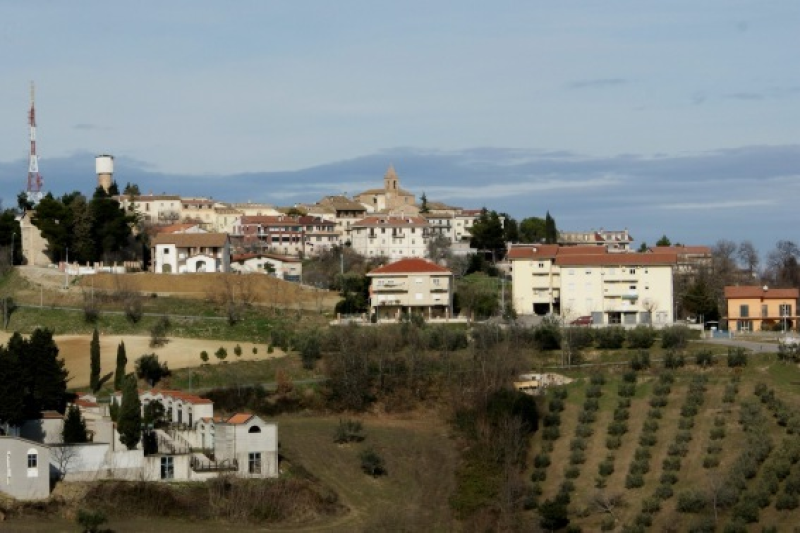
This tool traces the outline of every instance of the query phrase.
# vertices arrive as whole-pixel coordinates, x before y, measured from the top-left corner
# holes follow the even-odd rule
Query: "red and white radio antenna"
[[[31,100],[31,105],[29,113],[30,139],[30,151],[26,193],[28,201],[37,204],[43,198],[42,185],[43,181],[39,171],[38,158],[36,150],[36,126],[34,96],[34,84],[32,81],[30,90]]]

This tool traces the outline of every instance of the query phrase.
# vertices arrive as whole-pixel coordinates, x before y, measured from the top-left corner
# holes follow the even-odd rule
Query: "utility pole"
[[[68,251],[68,247],[66,248],[65,267],[65,281],[64,290],[68,289],[69,277],[68,268],[69,264]]]

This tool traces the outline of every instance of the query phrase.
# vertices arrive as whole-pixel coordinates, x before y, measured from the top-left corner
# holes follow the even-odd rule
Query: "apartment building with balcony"
[[[280,216],[242,216],[233,224],[231,238],[236,249],[241,251],[264,252],[299,257],[311,256],[316,255],[337,245],[339,236],[335,229],[335,222],[318,217],[304,216],[278,215]]]
[[[431,235],[429,222],[424,218],[419,216],[381,215],[367,217],[355,223],[351,227],[349,239],[354,250],[365,257],[386,257],[393,260],[412,257],[422,258],[427,256],[427,244]]]
[[[366,275],[370,278],[370,303],[371,313],[377,316],[378,321],[397,320],[405,313],[422,315],[426,320],[452,318],[452,299],[454,291],[453,275],[451,271],[430,261],[419,258],[408,258],[396,261],[373,270]]]
[[[723,291],[727,304],[727,321],[729,330],[743,332],[753,331],[772,330],[790,331],[796,328],[798,316],[797,309],[797,303],[800,296],[800,289],[792,288],[785,289],[754,286],[726,286]]]
[[[580,316],[592,316],[594,324],[615,324],[631,326],[644,323],[666,324],[674,321],[673,289],[672,274],[678,260],[675,253],[613,253],[602,247],[564,247],[556,245],[524,245],[510,248],[508,256],[512,271],[512,300],[515,311],[521,315],[541,315],[554,314],[571,321]]]

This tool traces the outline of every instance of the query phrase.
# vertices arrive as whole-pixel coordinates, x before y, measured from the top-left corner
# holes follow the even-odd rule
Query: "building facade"
[[[151,240],[151,261],[153,272],[158,273],[185,273],[226,272],[230,271],[230,243],[227,235],[223,233],[159,233]]]
[[[454,291],[453,274],[449,270],[434,263],[420,258],[408,258],[399,260],[371,271],[367,275],[370,279],[370,303],[371,313],[377,316],[378,321],[387,321],[399,320],[404,313],[421,314],[426,320],[452,318],[452,300]]]
[[[798,316],[797,311],[797,303],[800,296],[800,289],[773,289],[766,286],[728,286],[723,289],[727,304],[727,316],[728,328],[733,331],[746,332],[768,330],[791,331],[796,329]]]
[[[582,316],[591,316],[594,324],[615,324],[631,326],[638,324],[666,324],[674,322],[673,283],[672,273],[677,261],[676,254],[624,253],[610,253],[603,247],[588,248],[562,247],[554,245],[513,246],[508,255],[512,271],[513,308],[519,315],[541,315],[554,314],[570,321]]]
[[[420,217],[385,215],[387,216],[371,216],[352,224],[349,238],[353,250],[366,257],[386,257],[393,260],[411,257],[423,258],[427,256],[427,246],[430,235],[430,226],[425,218]]]

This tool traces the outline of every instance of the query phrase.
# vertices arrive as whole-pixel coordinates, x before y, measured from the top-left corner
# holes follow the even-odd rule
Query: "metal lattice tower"
[[[31,96],[31,105],[29,113],[30,141],[30,150],[26,192],[28,201],[36,204],[43,198],[42,185],[43,181],[39,172],[38,157],[36,150],[36,129],[35,108],[34,99],[35,101],[34,83],[31,82],[30,94]]]

